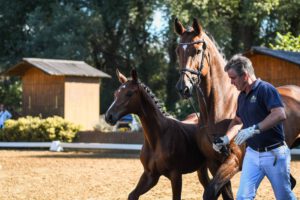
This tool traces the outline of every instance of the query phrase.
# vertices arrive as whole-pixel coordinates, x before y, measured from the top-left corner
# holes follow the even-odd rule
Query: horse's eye
[[[199,50],[198,48],[196,51],[197,54],[200,54],[201,52],[200,48]]]
[[[127,97],[130,97],[134,94],[133,93],[132,91],[128,91],[126,94]]]

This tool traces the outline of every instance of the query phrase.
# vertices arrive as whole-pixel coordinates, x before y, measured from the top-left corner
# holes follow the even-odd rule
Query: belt
[[[282,141],[278,143],[276,143],[265,147],[255,148],[250,147],[256,151],[261,152],[267,152],[279,147],[285,145],[285,143],[286,142]]]

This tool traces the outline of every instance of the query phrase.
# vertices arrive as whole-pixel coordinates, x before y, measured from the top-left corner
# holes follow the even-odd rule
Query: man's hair
[[[254,69],[252,65],[252,63],[248,58],[243,56],[240,54],[236,54],[228,61],[224,68],[225,72],[226,72],[230,69],[234,69],[238,75],[238,76],[242,76],[243,75],[247,72],[251,75],[254,75]]]

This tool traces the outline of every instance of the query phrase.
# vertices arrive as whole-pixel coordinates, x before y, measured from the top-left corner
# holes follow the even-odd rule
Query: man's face
[[[240,91],[244,91],[247,85],[247,74],[245,74],[241,76],[239,76],[235,70],[231,68],[227,71],[228,75],[231,80],[231,84],[232,84]]]
[[[3,111],[4,109],[4,105],[2,104],[0,104],[0,111]]]

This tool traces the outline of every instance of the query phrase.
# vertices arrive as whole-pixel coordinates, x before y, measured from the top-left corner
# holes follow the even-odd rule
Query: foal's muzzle
[[[111,125],[115,125],[117,123],[118,119],[117,117],[108,111],[107,111],[105,115],[105,121],[109,124]]]

